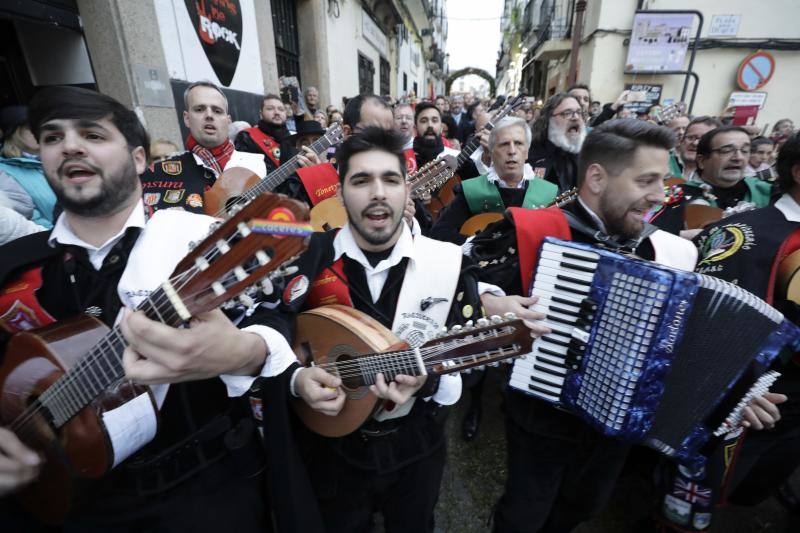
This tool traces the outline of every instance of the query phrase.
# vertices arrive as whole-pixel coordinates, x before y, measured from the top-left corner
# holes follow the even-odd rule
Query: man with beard
[[[412,234],[402,218],[408,195],[401,137],[393,131],[369,126],[345,140],[336,153],[342,182],[337,194],[347,210],[348,222],[341,230],[313,234],[309,248],[295,263],[300,269],[288,285],[303,283],[304,291],[282,299],[279,308],[291,323],[296,312],[333,303],[349,306],[368,314],[414,346],[437,330],[477,316],[480,304],[477,285],[458,247]],[[326,528],[333,532],[372,531],[373,512],[382,512],[386,531],[433,532],[434,515],[445,459],[442,407],[456,402],[461,392],[460,376],[444,376],[439,379],[398,375],[388,384],[380,374],[371,389],[378,397],[395,403],[381,408],[355,432],[340,438],[327,438],[303,429],[298,435]],[[321,368],[312,368],[308,375],[330,380],[326,389],[319,388],[318,398],[328,402],[331,415],[341,410],[345,396],[340,380],[326,374]]]
[[[584,114],[580,103],[575,97],[565,93],[558,93],[549,99],[533,127],[536,136],[530,146],[527,160],[537,177],[541,177],[557,185],[559,193],[567,191],[575,187],[577,182],[577,157],[586,134]]]
[[[745,170],[750,154],[750,138],[746,130],[737,126],[723,126],[705,133],[697,144],[696,153],[697,175],[701,181],[682,184],[674,200],[668,202],[649,219],[660,228],[690,238],[700,232],[696,229],[681,233],[685,228],[685,209],[687,205],[696,204],[726,209],[740,207],[745,203],[752,208],[768,206],[771,198],[772,185],[755,177],[745,177]]]
[[[413,149],[414,139],[414,111],[411,105],[407,103],[398,103],[393,110],[395,130],[398,131],[404,140],[403,150]]]
[[[123,312],[123,307],[134,308],[162,281],[189,249],[191,240],[202,239],[214,219],[177,210],[163,210],[147,220],[138,174],[146,169],[148,136],[135,113],[105,95],[74,87],[43,88],[31,101],[30,124],[41,145],[41,158],[46,176],[64,209],[52,231],[31,235],[6,244],[0,254],[0,349],[4,351],[10,334],[88,313],[110,327],[118,321],[127,348],[118,351],[127,379],[151,386],[160,412],[158,424],[149,402],[131,401],[115,409],[126,423],[122,428],[106,427],[116,466],[96,482],[84,484],[86,490],[68,515],[64,530],[122,532],[134,527],[142,531],[222,531],[235,525],[236,530],[262,532],[270,527],[261,473],[263,462],[261,446],[239,398],[259,373],[279,375],[297,361],[283,337],[289,333],[264,326],[272,314],[258,309],[239,323],[240,330],[219,310],[195,315],[187,328],[178,329],[147,318],[143,312]],[[3,531],[34,530],[29,526],[7,527],[15,515],[2,510]],[[25,301],[25,321],[16,320],[20,301]]]
[[[419,168],[443,155],[457,156],[459,152],[448,147],[442,136],[442,128],[441,111],[431,102],[422,102],[415,107],[414,123],[417,134],[413,141],[413,147],[404,151],[406,162],[406,170],[408,174],[416,172]]]
[[[220,88],[210,82],[201,81],[190,84],[184,92],[184,105],[183,120],[190,133],[186,141],[187,151],[151,165],[141,176],[144,203],[151,214],[160,209],[179,208],[196,213],[203,213],[204,193],[213,186],[217,178],[224,170],[235,167],[245,167],[262,178],[267,172],[263,152],[251,153],[236,151],[234,145],[228,138],[228,128],[231,122],[227,100]]]
[[[537,303],[536,297],[526,297],[540,243],[547,235],[602,246],[684,270],[694,269],[697,251],[690,242],[663,232],[644,222],[645,213],[663,199],[663,181],[668,171],[668,154],[675,142],[674,134],[666,128],[641,121],[615,120],[603,124],[590,132],[581,150],[579,161],[579,195],[576,202],[562,209],[533,210],[515,209],[509,211],[504,219],[474,238],[470,256],[481,266],[481,281],[498,284],[509,296],[483,295],[484,309],[491,314],[510,311],[533,322],[546,318],[543,313],[527,308]],[[494,526],[495,532],[565,532],[598,514],[606,504],[627,457],[629,446],[604,436],[577,417],[508,386],[504,399],[508,453],[508,476],[504,493],[496,507]],[[533,329],[535,335],[547,336],[551,330],[537,323]],[[774,423],[776,413],[765,414],[764,420]]]
[[[268,173],[274,171],[281,163],[281,145],[291,133],[286,127],[287,116],[285,106],[278,95],[268,94],[263,98],[260,114],[260,119],[257,125],[240,132],[237,136],[235,142],[235,148],[240,151],[257,154],[264,154]]]
[[[492,164],[487,173],[464,181],[454,189],[455,198],[442,212],[431,230],[431,236],[437,239],[458,244],[463,244],[467,237],[460,234],[460,229],[466,220],[475,215],[488,212],[502,213],[506,208],[513,207],[535,208],[545,206],[552,202],[557,193],[555,185],[535,175],[533,170],[525,162],[531,137],[530,129],[524,119],[516,117],[505,117],[496,124],[489,134],[488,143]]]

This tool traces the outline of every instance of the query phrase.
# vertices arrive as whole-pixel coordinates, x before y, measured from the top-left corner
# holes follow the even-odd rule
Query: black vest
[[[158,209],[174,208],[179,207],[190,212],[203,214],[204,193],[213,186],[216,179],[212,171],[197,163],[192,152],[188,151],[181,154],[153,164],[140,177],[143,190],[143,201],[151,216]]]
[[[782,245],[791,234],[800,227],[800,223],[787,220],[783,213],[773,206],[755,210],[729,217],[706,228],[696,239],[699,255],[696,271],[734,283],[768,301],[774,281],[771,276],[773,264]]]

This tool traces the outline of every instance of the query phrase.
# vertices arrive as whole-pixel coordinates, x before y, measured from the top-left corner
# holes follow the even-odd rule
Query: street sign
[[[737,35],[741,19],[741,15],[713,15],[708,33],[708,37],[734,37]]]
[[[755,105],[762,110],[767,96],[767,92],[732,92],[729,99],[728,105],[729,107],[750,106]]]
[[[775,62],[774,58],[769,52],[763,51],[758,51],[748,56],[740,65],[737,74],[737,81],[740,88],[746,91],[754,91],[761,88],[768,83],[775,71]]]

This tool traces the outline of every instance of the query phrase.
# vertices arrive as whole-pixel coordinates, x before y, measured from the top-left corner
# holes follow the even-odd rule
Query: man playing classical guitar
[[[557,186],[535,175],[530,166],[525,162],[531,140],[531,131],[524,119],[516,117],[506,117],[498,122],[489,135],[488,147],[491,153],[492,164],[488,173],[465,181],[456,190],[456,196],[452,203],[444,209],[431,230],[431,236],[437,239],[458,244],[463,243],[467,238],[460,233],[461,226],[472,216],[488,212],[502,213],[507,207],[521,207],[532,208],[546,206],[556,198]]]
[[[145,207],[151,212],[160,209],[179,207],[190,212],[203,213],[204,193],[213,186],[219,176],[224,170],[235,167],[244,167],[263,179],[267,172],[263,153],[248,153],[235,150],[234,145],[228,138],[228,128],[231,122],[227,99],[221,89],[210,82],[203,81],[190,84],[185,91],[183,120],[190,133],[186,141],[187,151],[151,165],[141,176]]]
[[[259,324],[240,330],[219,310],[196,315],[187,329],[177,329],[146,318],[142,312],[126,313],[120,327],[128,345],[122,359],[128,378],[143,384],[161,383],[151,389],[161,415],[158,427],[149,402],[132,401],[122,405],[118,413],[125,422],[114,431],[109,417],[106,426],[117,466],[91,486],[66,518],[71,531],[129,531],[133,524],[140,531],[222,531],[233,527],[238,531],[262,532],[267,525],[266,505],[259,476],[261,448],[252,429],[248,434],[238,398],[259,373],[280,375],[295,359],[281,332]],[[40,142],[44,171],[64,210],[52,231],[30,235],[5,245],[0,252],[0,340],[4,357],[9,334],[88,314],[111,326],[123,308],[140,295],[140,287],[125,280],[140,279],[159,264],[171,261],[170,270],[188,250],[188,238],[181,242],[180,234],[204,234],[211,218],[178,211],[166,211],[147,222],[138,175],[146,168],[148,136],[135,114],[110,97],[83,89],[67,87],[41,90],[31,102],[31,126]],[[166,235],[161,251],[150,255],[137,242]],[[236,429],[242,430],[234,447],[226,445],[226,436]],[[268,323],[266,314],[257,311],[247,322]],[[152,229],[158,218],[174,223]],[[233,447],[246,454],[234,457]]]
[[[480,317],[478,285],[461,260],[459,247],[413,235],[402,217],[408,196],[401,136],[395,132],[372,127],[348,138],[336,153],[342,182],[338,193],[347,211],[348,222],[340,231],[314,234],[307,252],[294,264],[300,269],[287,283],[280,306],[289,321],[299,311],[337,302],[368,314],[415,347],[441,328]],[[451,405],[461,396],[461,378],[450,375],[435,379],[399,375],[388,384],[380,374],[371,392],[387,402],[356,431],[342,438],[325,438],[305,429],[299,436],[314,489],[328,532],[370,531],[374,511],[383,512],[386,531],[433,532],[433,516],[445,460],[445,451],[441,405]],[[346,401],[340,380],[316,367],[299,370],[292,389],[315,402],[315,407],[336,415]]]

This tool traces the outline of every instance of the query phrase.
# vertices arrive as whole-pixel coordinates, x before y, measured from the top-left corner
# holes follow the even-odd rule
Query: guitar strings
[[[52,385],[47,389],[12,421],[11,427],[18,429],[25,425],[46,406],[42,402],[57,396],[83,376],[88,374],[86,370],[92,370],[92,364],[102,357],[113,370],[113,363],[121,364],[121,360],[115,359],[110,363],[107,357],[107,352],[97,350],[104,343],[115,351],[122,347],[123,351],[127,344],[116,325],[94,345],[87,354],[73,367],[69,369]],[[175,286],[178,292],[187,285],[191,278],[199,269],[195,264],[178,275],[171,277],[168,281],[176,284],[183,281],[181,285]],[[148,303],[154,310],[165,303],[169,303],[169,297],[161,291],[157,301],[147,297],[136,309],[143,310],[144,305]],[[86,403],[87,399],[66,398],[59,401],[54,398],[53,407],[63,410],[65,406],[69,408],[69,400],[74,400],[75,405]],[[222,255],[216,246],[203,255],[205,259],[210,261],[215,259],[217,255]],[[178,317],[177,311],[170,304],[169,313],[165,313],[170,321]],[[201,295],[205,292],[213,292],[213,289],[207,288],[188,295],[194,297]],[[225,240],[229,244],[238,235],[234,233]],[[258,264],[249,271],[251,272],[263,266]],[[239,282],[238,278],[227,287]],[[98,396],[88,399],[89,404]],[[40,400],[42,396],[46,396],[45,400]]]
[[[263,192],[270,192],[264,184],[275,177],[279,172],[287,172],[290,166],[296,164],[299,154],[297,154],[281,165],[271,173],[262,178],[253,186],[237,198],[230,206],[226,206],[217,211],[214,216],[218,218],[223,217],[234,207],[237,207],[240,203],[251,201],[254,197]],[[330,128],[321,138],[314,141],[309,148],[313,150],[319,156],[318,150],[326,149],[333,144],[328,137],[332,132],[338,135],[341,126],[337,124]],[[281,184],[280,183],[272,185],[271,190]],[[328,146],[324,146],[327,141]],[[290,171],[297,170],[295,168]],[[285,167],[283,171],[280,170]]]
[[[339,377],[350,377],[362,374],[365,367],[371,366],[375,367],[379,365],[388,363],[394,365],[393,370],[411,367],[416,368],[416,352],[412,349],[365,355],[348,361],[327,363],[315,366],[324,370],[335,368]],[[457,348],[471,345],[478,342],[482,342],[488,338],[496,338],[513,332],[515,328],[507,324],[495,329],[479,332],[475,337],[452,340],[450,346],[446,343],[434,345],[426,348],[420,348],[421,359],[426,362],[432,358]],[[407,356],[415,356],[406,360],[401,359]]]

